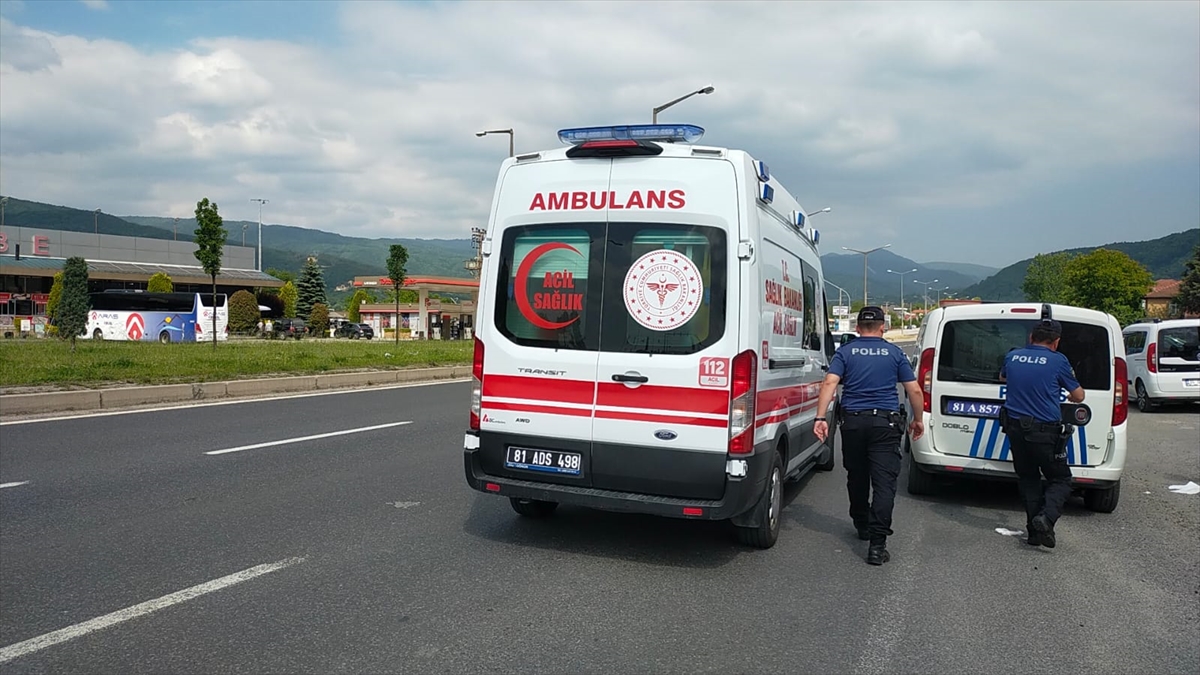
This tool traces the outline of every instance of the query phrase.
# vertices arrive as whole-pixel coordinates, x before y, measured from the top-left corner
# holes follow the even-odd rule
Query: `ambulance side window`
[[[592,272],[602,268],[604,224],[557,224],[516,227],[506,230],[501,244],[494,324],[505,337],[522,346],[593,351],[598,349],[601,284],[588,282],[598,276]]]
[[[824,322],[823,312],[820,311],[820,297],[818,293],[816,271],[806,262],[802,261],[803,279],[803,326],[801,346],[806,349],[816,351],[821,350],[821,327]]]

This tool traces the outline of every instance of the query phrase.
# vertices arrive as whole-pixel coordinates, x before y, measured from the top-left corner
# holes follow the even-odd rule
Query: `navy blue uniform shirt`
[[[843,389],[841,404],[844,409],[851,412],[874,409],[900,411],[896,384],[916,380],[915,375],[907,358],[901,349],[880,337],[861,337],[839,348],[831,360],[828,372],[841,378]]]
[[[1061,421],[1061,390],[1073,391],[1080,387],[1069,361],[1065,356],[1045,346],[1031,345],[1024,348],[1012,350],[1007,355],[1000,371],[1006,382],[1006,406],[1010,415],[1018,417],[1030,416],[1043,423],[1056,423]]]

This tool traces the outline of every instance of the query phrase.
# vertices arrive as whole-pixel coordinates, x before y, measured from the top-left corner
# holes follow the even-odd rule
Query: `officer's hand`
[[[924,433],[924,425],[922,419],[914,419],[909,425],[909,431],[913,440],[916,440],[922,437]]]
[[[828,436],[828,423],[825,421],[816,421],[814,425],[814,432],[815,434],[821,442],[825,442]]]

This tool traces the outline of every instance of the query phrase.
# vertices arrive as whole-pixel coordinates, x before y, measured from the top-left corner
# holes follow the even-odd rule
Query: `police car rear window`
[[[939,365],[936,379],[941,381],[971,383],[1000,384],[999,374],[1005,355],[1012,349],[1028,345],[1028,337],[1036,321],[1011,319],[977,319],[951,321],[945,324],[938,350]],[[1093,390],[1108,390],[1111,386],[1112,358],[1106,327],[1070,322],[1062,322],[1063,333],[1059,349],[1069,360],[1082,387]]]
[[[1162,329],[1159,333],[1159,358],[1176,358],[1188,361],[1200,361],[1200,327],[1192,326],[1190,327],[1175,327]]]

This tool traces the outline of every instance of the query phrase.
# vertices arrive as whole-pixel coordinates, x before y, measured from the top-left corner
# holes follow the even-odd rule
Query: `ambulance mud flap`
[[[748,502],[748,508],[742,512],[730,518],[730,522],[737,527],[755,528],[760,526],[766,515],[766,509],[756,508],[765,489],[774,452],[772,444],[760,444],[759,450],[752,455],[744,458],[748,461],[749,469],[747,477],[743,480],[745,484],[742,489],[750,495]]]

